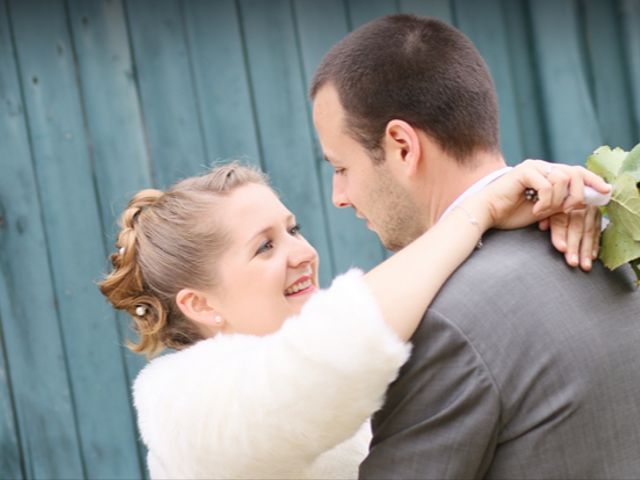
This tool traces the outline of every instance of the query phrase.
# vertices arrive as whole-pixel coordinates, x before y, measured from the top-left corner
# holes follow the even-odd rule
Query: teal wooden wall
[[[220,159],[241,158],[265,168],[322,256],[322,283],[352,264],[368,268],[387,256],[374,237],[348,212],[330,207],[331,170],[322,163],[312,127],[306,93],[308,82],[323,53],[351,29],[378,16],[399,11],[435,15],[461,28],[473,39],[489,63],[500,94],[502,145],[511,164],[531,156],[581,164],[592,149],[604,143],[630,148],[640,137],[640,0],[567,0],[272,0],[207,1],[195,0],[0,0],[0,478],[132,478],[144,476],[144,452],[137,439],[128,386],[144,362],[121,347],[128,333],[128,319],[114,313],[102,299],[94,283],[107,268],[106,257],[113,249],[115,219],[132,192],[150,185],[165,186]]]

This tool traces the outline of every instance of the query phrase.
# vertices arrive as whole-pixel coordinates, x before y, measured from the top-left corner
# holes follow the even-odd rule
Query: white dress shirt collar
[[[500,169],[492,172],[482,178],[476,182],[467,189],[458,197],[457,197],[445,211],[440,218],[444,217],[454,208],[461,203],[464,199],[481,190],[486,186],[496,179],[500,177],[512,169],[512,167],[504,167]]]

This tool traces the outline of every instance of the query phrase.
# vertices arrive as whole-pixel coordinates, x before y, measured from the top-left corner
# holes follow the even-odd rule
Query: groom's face
[[[329,84],[320,88],[315,96],[313,108],[313,118],[321,146],[326,159],[334,168],[332,201],[337,208],[352,207],[358,217],[366,220],[368,228],[376,233],[385,247],[393,251],[401,249],[422,233],[420,229],[419,212],[411,196],[394,176],[387,161],[376,161],[366,149],[346,132],[344,126],[345,115],[336,90]]]

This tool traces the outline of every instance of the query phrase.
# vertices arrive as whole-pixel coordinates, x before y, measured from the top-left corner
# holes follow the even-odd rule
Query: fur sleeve
[[[156,359],[141,373],[134,386],[134,397],[143,439],[168,470],[190,476],[250,476],[260,472],[264,476],[278,477],[309,464],[321,453],[353,435],[367,418],[381,406],[385,390],[409,355],[410,346],[401,341],[384,322],[375,300],[361,278],[361,272],[353,270],[336,279],[328,290],[320,291],[309,300],[299,315],[289,318],[279,331],[268,336],[227,335],[201,342],[181,352]]]

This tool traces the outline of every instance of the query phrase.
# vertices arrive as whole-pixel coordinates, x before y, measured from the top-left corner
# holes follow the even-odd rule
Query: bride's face
[[[229,246],[221,259],[218,272],[220,283],[215,293],[217,312],[225,321],[225,331],[261,335],[268,334],[280,328],[287,317],[300,312],[303,305],[317,289],[318,256],[315,250],[301,235],[294,216],[280,201],[270,188],[256,184],[249,184],[235,189],[224,203],[223,220],[229,232]]]

